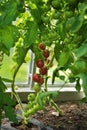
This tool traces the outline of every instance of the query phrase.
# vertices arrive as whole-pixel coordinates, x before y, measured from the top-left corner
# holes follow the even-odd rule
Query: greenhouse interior
[[[87,0],[12,0],[0,0],[0,130],[87,130]]]

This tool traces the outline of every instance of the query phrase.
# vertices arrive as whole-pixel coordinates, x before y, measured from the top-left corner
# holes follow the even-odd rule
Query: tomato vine
[[[18,95],[15,91],[15,86],[14,88],[15,80],[16,76],[20,68],[23,63],[26,63],[26,55],[29,50],[31,50],[35,55],[35,63],[38,59],[37,67],[39,67],[40,71],[39,80],[34,78],[32,79],[36,82],[38,81],[39,85],[40,85],[44,84],[45,88],[44,95],[47,91],[47,81],[49,77],[46,77],[47,75],[48,70],[51,66],[53,64],[54,60],[55,59],[57,63],[57,67],[56,68],[53,72],[52,79],[52,84],[54,84],[55,80],[55,78],[58,78],[66,82],[65,77],[65,76],[60,74],[60,70],[61,71],[67,76],[67,82],[75,82],[76,86],[75,87],[78,92],[82,87],[83,89],[85,94],[85,98],[83,99],[87,99],[87,43],[87,32],[86,34],[87,26],[87,4],[86,0],[82,1],[82,0],[46,0],[14,0],[16,1],[8,0],[1,0],[0,3],[0,69],[2,66],[3,62],[4,54],[10,56],[10,51],[12,47],[14,50],[13,55],[13,59],[15,63],[15,67],[14,65],[12,71],[13,75],[13,79],[11,80],[0,76],[0,95],[4,95],[6,91],[7,88],[4,82],[11,82],[12,94],[16,97],[17,101],[21,104],[21,101]],[[7,97],[8,101],[9,104],[6,104],[5,100],[5,96],[3,96],[3,102],[2,104],[0,103],[0,114],[4,108],[6,115],[6,116],[10,118],[13,122],[17,118],[13,118],[14,114],[12,114],[13,112],[11,108],[15,105],[10,103],[14,100],[9,97]],[[35,88],[36,93],[38,94],[41,90],[40,86]],[[9,117],[9,106],[10,105],[11,114],[13,115],[11,119],[11,117]],[[42,61],[45,61],[45,67],[42,63]],[[51,103],[56,107],[52,99]],[[35,104],[38,110],[39,105]],[[46,94],[48,98],[50,94]],[[0,96],[0,101],[2,100],[2,97]],[[2,117],[3,116],[0,116],[0,121]],[[48,58],[52,56],[52,59]],[[51,47],[52,53],[50,50]],[[23,110],[22,105],[21,108]],[[33,113],[31,110],[31,114]],[[82,85],[81,83],[82,80]],[[24,116],[26,115],[25,113]]]

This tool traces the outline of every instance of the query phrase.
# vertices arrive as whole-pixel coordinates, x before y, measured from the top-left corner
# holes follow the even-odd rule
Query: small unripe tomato
[[[34,88],[35,92],[39,92],[41,89],[40,85],[36,84],[38,85],[34,85],[33,90]]]
[[[33,100],[35,99],[35,94],[32,93],[28,95],[28,100],[32,101]]]

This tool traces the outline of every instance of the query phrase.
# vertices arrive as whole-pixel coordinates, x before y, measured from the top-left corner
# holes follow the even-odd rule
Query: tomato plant
[[[49,78],[48,73],[49,68],[50,69],[51,65],[54,65],[54,59],[58,65],[53,72],[52,77],[52,84],[54,84],[56,78],[59,78],[65,82],[65,83],[70,82],[75,82],[76,86],[75,87],[77,91],[81,91],[80,90],[82,86],[83,89],[87,100],[87,68],[86,70],[87,62],[87,32],[86,34],[87,28],[87,4],[86,0],[82,1],[82,0],[45,0],[21,0],[23,1],[17,0],[14,1],[10,0],[1,0],[0,3],[0,69],[3,63],[4,54],[10,56],[10,50],[12,49],[14,50],[12,58],[15,63],[12,70],[13,79],[7,79],[4,77],[0,76],[0,115],[2,115],[2,110],[4,109],[7,117],[8,117],[13,121],[17,123],[16,116],[14,120],[13,108],[12,108],[14,104],[10,103],[14,100],[10,97],[5,98],[5,93],[7,88],[4,82],[11,82],[11,87],[12,93],[21,107],[21,110],[24,111],[21,105],[22,104],[17,92],[15,90],[15,79],[18,72],[22,64],[26,63],[26,54],[30,49],[35,55],[35,67],[41,69],[33,75],[33,80],[39,87],[34,88],[36,93],[35,97],[35,102],[28,103],[31,109],[23,113],[24,118],[26,123],[27,122],[25,117],[34,113],[35,112],[44,108],[46,104],[46,100],[50,99],[49,102],[51,101],[51,104],[55,106],[54,102],[51,98],[54,94],[48,92],[47,82]],[[66,73],[67,81],[65,76],[60,74],[61,70],[65,75]],[[13,114],[11,119],[9,116],[9,112]],[[5,99],[8,99],[8,104],[4,105],[6,103],[7,103]],[[44,91],[42,91],[42,86],[44,86]],[[10,104],[10,109],[8,108]],[[0,116],[1,121],[2,116]],[[40,97],[42,100],[41,102]],[[82,81],[82,85],[81,82],[79,82]],[[3,95],[3,100],[2,98]]]

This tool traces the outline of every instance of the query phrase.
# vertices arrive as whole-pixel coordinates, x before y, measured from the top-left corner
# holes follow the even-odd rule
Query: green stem
[[[51,99],[50,102],[51,106],[55,108],[56,111],[57,109],[57,113],[58,111],[60,115],[63,115],[63,111],[59,108],[57,104]]]
[[[47,81],[48,79],[47,74],[44,80],[44,91],[47,92]]]
[[[12,91],[12,99],[14,95],[14,97],[15,97],[19,105],[22,112],[23,118],[24,119],[25,119],[24,112],[23,108],[22,103],[19,96],[17,92],[15,91],[14,86],[16,75],[21,65],[20,63],[19,67],[18,65],[14,73],[13,77],[13,81],[11,85]]]
[[[49,69],[53,62],[54,58],[54,53],[53,55],[48,65],[47,64],[47,69]]]
[[[44,82],[44,89],[46,93],[47,91],[47,85],[48,75],[46,75]],[[54,59],[54,55],[53,55],[48,65],[47,64],[47,69],[49,69],[51,65],[52,64]]]

